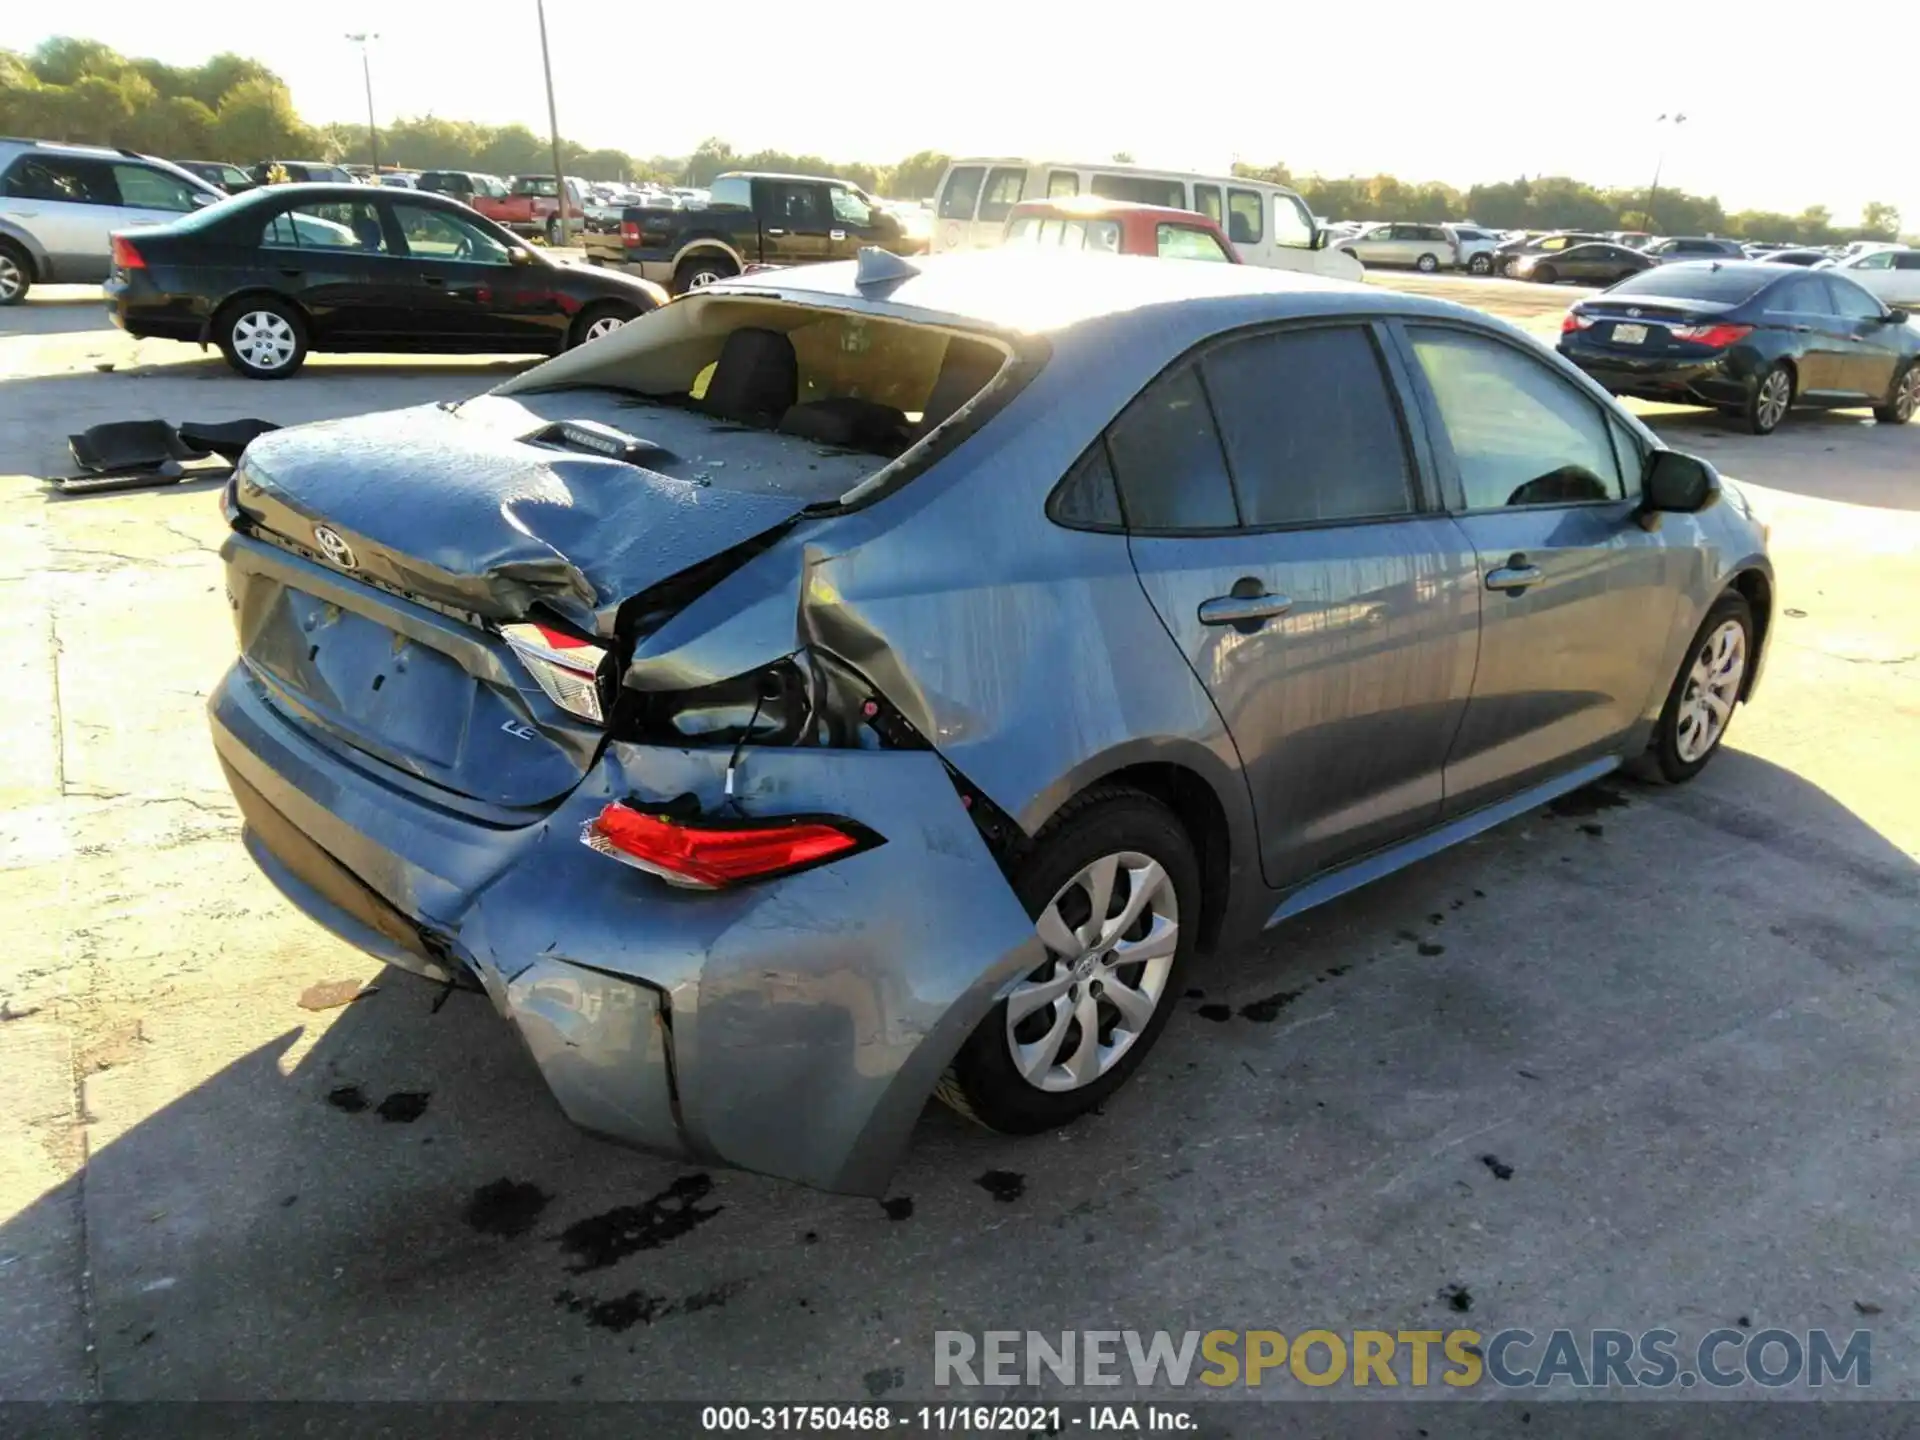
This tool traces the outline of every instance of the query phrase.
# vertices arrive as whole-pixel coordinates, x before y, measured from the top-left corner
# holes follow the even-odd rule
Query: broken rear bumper
[[[392,963],[442,978],[468,971],[516,1026],[563,1110],[583,1128],[647,1148],[857,1194],[881,1194],[938,1075],[1007,985],[1042,960],[1033,928],[967,815],[938,757],[929,751],[747,750],[735,780],[747,814],[829,812],[860,821],[887,843],[815,870],[723,893],[689,894],[578,844],[580,826],[613,799],[663,801],[691,792],[711,811],[722,806],[726,750],[673,750],[612,743],[575,791],[551,810],[505,826],[397,787],[319,743],[274,708],[243,662],[234,666],[209,702],[214,743],[247,819],[247,843],[264,870],[301,909],[352,943]]]

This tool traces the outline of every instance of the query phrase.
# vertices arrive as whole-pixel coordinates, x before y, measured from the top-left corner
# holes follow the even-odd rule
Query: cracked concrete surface
[[[1447,1323],[1445,1286],[1471,1290],[1475,1325],[1575,1326],[1873,1325],[1875,1393],[1920,1398],[1915,1019],[1920,1001],[1920,430],[1799,416],[1762,442],[1685,413],[1653,417],[1672,439],[1749,481],[1773,524],[1782,605],[1766,685],[1700,783],[1678,791],[1619,787],[1625,803],[1586,820],[1542,811],[1206,964],[1151,1062],[1103,1114],[1056,1136],[1006,1141],[929,1111],[887,1209],[727,1173],[696,1187],[687,1168],[604,1146],[568,1128],[485,1003],[395,975],[351,1005],[315,1014],[297,1003],[316,981],[374,981],[382,969],[301,920],[252,869],[204,730],[203,699],[231,655],[212,485],[62,499],[29,477],[59,469],[68,431],[125,416],[302,419],[475,392],[514,367],[492,362],[326,360],[282,385],[249,384],[192,350],[106,331],[86,296],[54,294],[0,318],[0,872],[0,1071],[8,1082],[0,1172],[0,1396],[15,1398],[861,1398],[902,1371],[891,1397],[929,1398],[935,1328],[1412,1327]],[[569,1275],[563,1231],[619,1208],[699,1218],[591,1276]],[[1565,299],[1454,284],[1453,295],[1491,294],[1546,333]],[[512,1219],[475,1219],[503,1195]]]

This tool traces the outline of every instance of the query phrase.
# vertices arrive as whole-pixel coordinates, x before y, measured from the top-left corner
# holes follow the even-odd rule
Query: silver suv
[[[34,283],[97,283],[106,280],[110,269],[111,233],[117,230],[164,223],[226,197],[218,190],[176,165],[128,150],[9,138],[0,140],[0,306],[20,303]]]

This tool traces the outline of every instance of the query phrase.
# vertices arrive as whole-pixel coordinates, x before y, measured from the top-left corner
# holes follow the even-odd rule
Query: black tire
[[[1706,750],[1690,759],[1683,757],[1681,730],[1695,663],[1702,658],[1703,649],[1726,621],[1735,620],[1740,624],[1743,661],[1738,691],[1743,694],[1753,661],[1754,620],[1748,600],[1736,591],[1727,591],[1715,601],[1684,655],[1646,752],[1634,769],[1641,778],[1673,784],[1689,782],[1708,764],[1719,749],[1731,724],[1731,712]]]
[[[643,313],[637,306],[621,301],[602,301],[584,308],[569,331],[568,348],[574,348],[585,343],[591,338],[599,338],[589,333],[603,322],[611,321],[621,326]]]
[[[36,277],[32,260],[23,248],[9,241],[0,240],[0,307],[15,305],[24,301]]]
[[[1491,256],[1483,252],[1469,257],[1467,264],[1468,271],[1471,275],[1482,276],[1488,275],[1493,268]]]
[[[689,256],[678,266],[673,277],[672,293],[677,296],[740,273],[738,268],[727,256],[715,253]]]
[[[1103,857],[1130,851],[1155,861],[1166,871],[1177,907],[1177,944],[1149,1020],[1103,1074],[1077,1089],[1050,1092],[1027,1080],[1015,1065],[1008,1026],[1008,1000],[998,1002],[961,1049],[934,1092],[949,1106],[987,1128],[1007,1134],[1031,1134],[1058,1127],[1097,1107],[1126,1081],[1162,1032],[1182,991],[1182,975],[1193,949],[1200,920],[1200,874],[1193,844],[1177,818],[1161,803],[1141,793],[1116,787],[1097,787],[1070,801],[1042,830],[1016,868],[1013,886],[1031,916],[1038,917],[1082,870]],[[1099,1000],[1101,1034],[1110,1035],[1118,1014],[1109,1000]],[[1078,1031],[1079,1021],[1069,1019],[1058,1053],[1064,1055]],[[1052,957],[1029,978],[1039,981],[1059,974]],[[1063,911],[1075,897],[1084,908],[1089,897],[1085,888],[1073,888],[1063,899]],[[1116,880],[1108,913],[1117,914],[1126,896]],[[1144,965],[1118,977],[1136,984],[1144,973]],[[1031,1017],[1045,1025],[1043,1007]]]
[[[1895,377],[1887,404],[1874,407],[1873,413],[1877,422],[1884,424],[1906,424],[1920,408],[1920,362],[1909,362]]]
[[[235,300],[223,308],[213,325],[213,335],[231,367],[248,378],[265,380],[282,379],[297,372],[303,364],[309,349],[308,327],[304,316],[296,307],[275,297],[260,295]],[[257,363],[265,351],[247,339],[247,330],[260,330],[267,323],[255,317],[277,317],[291,334],[291,349],[277,366]]]
[[[1546,285],[1556,284],[1559,278],[1556,270],[1549,264],[1538,264],[1534,268],[1529,278],[1535,283]]]
[[[1739,412],[1742,423],[1749,432],[1760,437],[1771,434],[1784,419],[1791,406],[1796,388],[1794,373],[1785,362],[1774,362],[1757,380]],[[1778,388],[1783,385],[1786,390],[1776,409],[1775,398]]]
[[[1416,261],[1416,269],[1422,273],[1430,274],[1437,272],[1440,267],[1437,257],[1429,252],[1419,256]]]
[[[1499,275],[1506,278],[1512,278],[1516,261],[1515,257],[1503,257],[1498,263],[1497,270]]]

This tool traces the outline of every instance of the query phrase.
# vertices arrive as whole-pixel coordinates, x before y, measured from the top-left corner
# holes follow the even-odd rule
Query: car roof
[[[725,280],[698,293],[705,295],[770,295],[796,303],[901,314],[1015,333],[1051,333],[1110,318],[1138,316],[1161,307],[1206,302],[1213,328],[1262,320],[1332,314],[1414,313],[1489,322],[1485,314],[1447,301],[1272,268],[1223,265],[1172,265],[1138,256],[1139,263],[1094,261],[1076,253],[1054,255],[1023,248],[920,257],[904,262],[904,278],[860,286],[858,262],[837,262],[758,272]]]
[[[1208,226],[1214,223],[1200,212],[1174,207],[1085,195],[1029,199],[1017,202],[1011,214],[1044,214],[1051,213],[1073,218],[1128,214],[1186,222],[1199,221]]]
[[[294,197],[310,201],[325,200],[365,200],[382,187],[366,184],[327,181],[323,182],[299,182],[259,187],[232,198],[258,203],[262,198],[280,197]],[[458,202],[429,190],[407,199],[421,198],[424,202],[466,212],[467,208]]]

